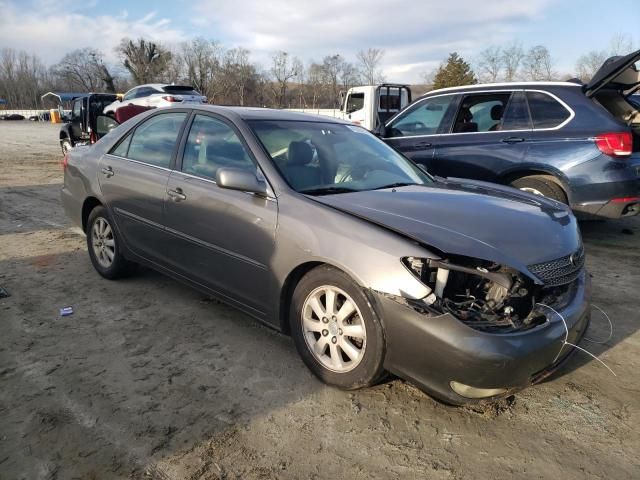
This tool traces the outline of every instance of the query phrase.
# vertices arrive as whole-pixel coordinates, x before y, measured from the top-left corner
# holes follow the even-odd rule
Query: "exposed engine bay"
[[[432,314],[439,315],[449,313],[470,327],[482,331],[498,333],[504,333],[529,329],[546,322],[546,316],[535,308],[537,302],[559,306],[567,295],[570,285],[548,288],[538,285],[515,270],[489,262],[467,258],[457,258],[456,264],[450,261],[409,257],[404,259],[406,265],[432,292],[422,300],[407,302],[414,308]]]

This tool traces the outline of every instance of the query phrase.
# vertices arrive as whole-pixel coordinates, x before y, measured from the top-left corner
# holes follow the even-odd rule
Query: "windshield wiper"
[[[353,189],[345,187],[317,187],[319,188],[314,188],[302,190],[299,190],[299,193],[307,194],[311,195],[332,194],[346,193],[358,191]]]
[[[385,185],[371,189],[372,190],[376,190],[399,187],[417,185],[424,185],[419,183],[411,182],[397,182]]]

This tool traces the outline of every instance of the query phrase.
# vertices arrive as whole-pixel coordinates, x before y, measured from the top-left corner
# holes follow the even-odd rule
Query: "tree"
[[[469,64],[455,52],[450,54],[446,63],[441,65],[436,73],[433,83],[433,88],[436,89],[464,85],[476,84],[477,80],[475,75]]]
[[[323,65],[313,62],[308,66],[307,79],[307,85],[311,92],[312,101],[311,102],[312,108],[317,108],[319,104],[325,87],[324,78]]]
[[[520,44],[516,42],[514,42],[507,47],[502,49],[502,63],[504,68],[505,74],[504,76],[506,81],[512,81],[516,80],[520,64],[524,56],[523,50]]]
[[[51,72],[55,76],[61,81],[65,89],[90,92],[106,89],[108,91],[115,93],[115,79],[103,61],[103,55],[97,50],[90,48],[84,48],[75,50],[65,55],[60,62],[52,67]]]
[[[544,80],[551,80],[554,76],[552,69],[552,62],[550,54],[547,48],[541,45],[537,45],[529,49],[523,60],[523,70],[527,80],[539,81]]]
[[[200,38],[196,38],[188,42],[181,43],[181,51],[180,58],[184,66],[186,81],[213,102],[222,91],[222,87],[219,77],[222,66],[222,48],[217,42]]]
[[[287,92],[287,86],[290,80],[299,75],[303,68],[301,61],[296,57],[291,58],[287,52],[283,51],[278,51],[272,57],[272,65],[270,72],[276,83],[274,90],[277,106],[282,107],[285,105]]]
[[[248,98],[252,95],[256,96],[256,86],[259,80],[255,65],[251,64],[249,60],[249,50],[241,47],[237,47],[227,51],[224,56],[220,80],[224,89],[225,95],[225,102],[229,104],[244,105],[251,102],[247,102]]]
[[[385,54],[384,50],[375,48],[369,48],[366,50],[361,50],[357,53],[356,57],[359,63],[360,73],[364,82],[368,85],[375,85],[384,81],[384,78],[380,69],[380,63]]]
[[[603,51],[591,51],[586,54],[579,57],[576,63],[576,73],[578,78],[584,82],[588,82],[599,69],[607,58],[608,56],[607,52]]]
[[[31,55],[24,51],[17,51],[9,48],[5,48],[0,51],[0,98],[6,99],[8,108],[38,108],[40,104],[40,95],[50,87],[48,83],[47,72],[41,60],[36,55]]]
[[[628,54],[633,51],[633,41],[630,35],[622,33],[616,33],[612,38],[610,42],[610,52],[612,56],[619,56]]]
[[[172,59],[172,55],[170,51],[159,44],[140,38],[135,42],[129,39],[123,38],[117,50],[124,66],[129,72],[137,84],[144,84],[168,78],[166,73]]]
[[[480,52],[478,64],[479,76],[483,81],[494,82],[498,80],[502,70],[503,60],[502,56],[503,54],[501,48],[497,46],[490,46]]]

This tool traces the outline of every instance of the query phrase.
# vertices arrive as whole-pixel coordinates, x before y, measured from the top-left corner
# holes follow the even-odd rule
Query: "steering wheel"
[[[357,165],[352,167],[344,173],[340,179],[337,183],[344,183],[349,180],[353,181],[354,180],[358,180],[366,178],[366,174],[368,173],[368,167],[361,165]],[[361,173],[358,175],[353,175],[359,172]]]

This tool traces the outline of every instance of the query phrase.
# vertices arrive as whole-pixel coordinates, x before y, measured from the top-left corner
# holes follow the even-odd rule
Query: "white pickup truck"
[[[387,84],[380,85],[358,86],[349,89],[347,93],[343,98],[341,109],[288,109],[288,110],[338,118],[351,121],[371,131],[381,122],[385,122],[411,102],[411,90],[407,85]]]

